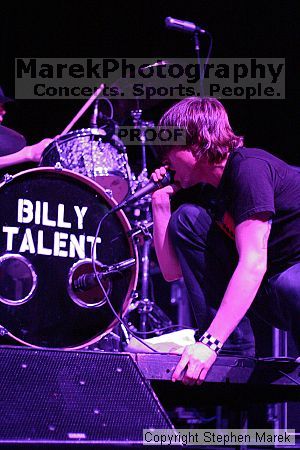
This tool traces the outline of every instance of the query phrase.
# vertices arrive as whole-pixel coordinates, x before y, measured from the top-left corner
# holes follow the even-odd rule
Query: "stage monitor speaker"
[[[0,348],[0,377],[1,381],[0,418],[0,448],[12,448],[7,444],[19,444],[23,449],[34,443],[33,449],[46,444],[57,444],[59,448],[67,448],[59,445],[69,443],[74,449],[78,443],[84,443],[87,449],[89,443],[98,447],[113,448],[142,446],[143,428],[170,429],[172,425],[150,386],[141,373],[131,356],[127,354],[84,351],[69,351],[6,346]]]

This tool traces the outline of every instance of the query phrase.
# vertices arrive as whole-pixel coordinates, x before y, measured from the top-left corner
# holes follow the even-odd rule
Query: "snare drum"
[[[90,257],[99,220],[116,204],[97,183],[69,170],[49,168],[39,168],[20,173],[0,185],[0,324],[15,339],[30,346],[47,347],[79,348],[91,344],[110,331],[116,323],[115,317],[107,303],[104,295],[98,285],[84,292],[77,292],[74,286],[75,278],[93,272]],[[103,265],[108,266],[133,258],[136,262],[133,266],[121,272],[103,278],[103,283],[115,310],[120,314],[124,314],[129,306],[131,295],[137,284],[137,252],[127,234],[130,229],[129,222],[122,211],[111,215],[104,221],[95,245],[97,268],[100,272]]]
[[[94,129],[87,129],[75,130],[52,142],[44,151],[40,165],[53,167],[59,163],[63,167],[92,179],[102,186],[118,203],[122,201],[129,192],[131,176],[126,151],[121,141],[115,136],[109,139],[105,136],[105,132],[101,129],[96,128]]]

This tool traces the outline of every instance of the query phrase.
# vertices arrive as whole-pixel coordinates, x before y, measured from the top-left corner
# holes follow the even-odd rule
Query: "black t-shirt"
[[[209,184],[199,183],[191,187],[179,190],[176,194],[171,197],[171,206],[172,212],[176,210],[180,205],[188,203],[192,203],[200,206],[204,208],[210,212],[216,200],[216,188]]]
[[[217,190],[218,196],[217,219],[224,223],[226,227],[230,229],[232,224],[236,226],[259,212],[269,212],[272,224],[268,245],[268,273],[272,275],[280,272],[300,261],[300,169],[292,167],[283,161],[264,150],[253,148],[239,148],[231,153],[228,160],[219,186]],[[234,233],[234,229],[230,230]]]

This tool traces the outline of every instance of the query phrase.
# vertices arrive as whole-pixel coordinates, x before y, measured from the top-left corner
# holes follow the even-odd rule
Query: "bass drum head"
[[[1,210],[0,231],[0,325],[6,329],[13,338],[30,346],[60,348],[79,348],[91,344],[110,331],[117,322],[100,288],[96,286],[82,293],[76,291],[73,286],[73,278],[93,271],[90,258],[97,227],[100,220],[116,203],[106,195],[103,189],[91,180],[67,170],[60,170],[40,168],[20,173],[0,186],[0,206]],[[131,227],[123,212],[110,215],[103,223],[96,245],[97,268],[100,272],[103,265],[112,265],[131,258],[135,258],[135,264],[123,271],[103,278],[103,284],[114,308],[120,316],[127,311],[137,280],[138,266],[136,250],[127,234]]]

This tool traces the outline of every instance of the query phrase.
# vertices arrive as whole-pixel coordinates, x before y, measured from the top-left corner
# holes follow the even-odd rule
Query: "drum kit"
[[[126,147],[115,133],[108,133],[94,120],[91,127],[78,130],[68,130],[59,136],[44,150],[39,167],[21,172],[13,176],[5,175],[0,185],[0,207],[2,211],[0,227],[0,335],[6,335],[23,344],[40,348],[85,348],[93,345],[113,330],[118,323],[115,313],[130,327],[132,310],[138,313],[139,323],[132,327],[142,338],[160,328],[171,326],[172,322],[150,297],[150,268],[152,240],[151,231],[152,220],[150,195],[107,217],[98,236],[96,231],[100,220],[128,196],[149,181],[146,157],[146,142],[141,142],[142,169],[139,176],[135,176],[129,165]],[[135,127],[144,128],[141,110],[134,110],[131,115]],[[13,133],[8,133],[9,144],[12,145]],[[4,134],[0,140],[4,148],[6,138]],[[100,276],[101,286],[95,279]]]

